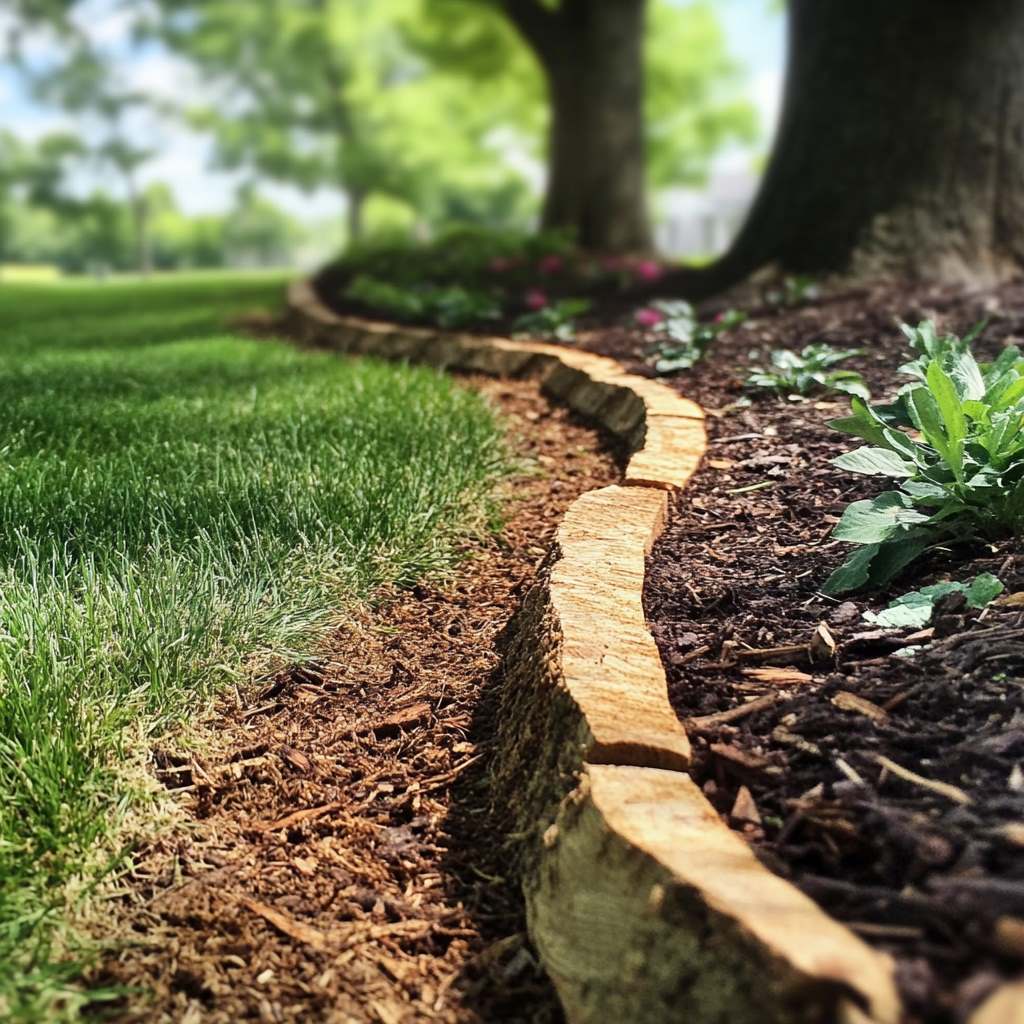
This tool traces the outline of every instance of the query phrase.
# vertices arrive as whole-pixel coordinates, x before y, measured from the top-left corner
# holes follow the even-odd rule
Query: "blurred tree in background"
[[[650,152],[649,177],[654,186],[702,181],[712,156],[729,140],[751,140],[755,130],[754,110],[742,95],[740,71],[728,57],[724,38],[710,4],[653,2],[645,28],[646,0],[610,4],[581,0],[551,6],[491,3],[485,0],[274,0],[244,6],[233,0],[161,0],[163,16],[154,27],[163,40],[196,63],[208,81],[222,86],[224,102],[192,114],[194,123],[214,131],[225,167],[254,166],[265,175],[309,188],[334,185],[347,197],[349,239],[362,237],[368,200],[383,196],[408,204],[422,225],[474,219],[502,227],[522,222],[529,206],[524,167],[547,145],[548,182],[542,226],[572,228],[582,244],[612,250],[648,245],[645,150]],[[522,7],[552,38],[539,47],[533,32],[521,33]],[[637,76],[629,103],[621,99],[623,75]]]
[[[710,2],[552,0],[155,0],[125,10],[132,14],[132,38],[167,48],[192,64],[202,87],[174,112],[214,139],[217,166],[308,190],[332,189],[344,196],[349,240],[369,232],[424,236],[461,222],[505,228],[527,228],[542,204],[541,226],[570,229],[584,245],[611,251],[644,248],[649,244],[647,189],[702,182],[714,154],[728,141],[752,139],[756,120]],[[19,231],[6,228],[0,244],[8,259],[27,248],[28,224],[55,218],[62,266],[82,266],[77,240],[90,238],[97,247],[94,263],[118,268],[202,264],[215,258],[214,217],[187,226],[167,195],[144,184],[153,148],[138,131],[136,113],[148,105],[168,114],[168,104],[124,84],[74,14],[83,6],[75,0],[15,0],[14,54],[21,26],[45,26],[65,41],[66,60],[35,73],[35,94],[80,118],[81,130],[57,144],[48,164],[43,151],[34,152],[35,174],[50,175],[47,188],[0,181],[0,202],[10,213],[12,188],[39,208],[19,215]],[[110,170],[110,184],[89,199],[68,185],[83,166]],[[287,252],[276,244],[241,245],[237,236],[219,239],[220,259],[247,252]],[[251,199],[241,201],[250,224],[280,222],[264,205],[258,218]],[[546,164],[546,196],[538,204]]]
[[[363,234],[366,206],[373,197],[386,197],[405,203],[427,222],[476,208],[486,214],[503,205],[521,212],[526,190],[513,171],[501,163],[486,139],[492,123],[485,97],[468,93],[462,81],[428,65],[404,43],[404,31],[419,12],[414,0],[272,0],[246,5],[233,0],[161,0],[163,17],[150,27],[171,47],[194,62],[208,83],[220,90],[222,102],[190,112],[193,123],[215,134],[222,167],[253,167],[265,176],[309,189],[326,185],[338,189],[346,199],[349,238],[357,241]]]
[[[743,92],[741,71],[728,55],[724,36],[709,2],[673,3],[663,0],[622,0],[613,4],[594,0],[427,0],[418,45],[438,66],[457,67],[477,83],[500,81],[518,86],[519,127],[533,133],[546,127],[547,184],[541,226],[572,229],[582,245],[608,251],[640,249],[649,247],[648,186],[701,183],[714,154],[728,141],[749,141],[755,136],[755,114]]]

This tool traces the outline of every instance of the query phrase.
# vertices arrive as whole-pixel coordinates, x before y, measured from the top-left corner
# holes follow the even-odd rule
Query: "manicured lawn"
[[[449,567],[457,540],[488,525],[495,512],[494,487],[508,465],[500,428],[483,401],[430,371],[297,352],[282,342],[247,340],[229,332],[226,321],[244,309],[275,307],[283,289],[278,277],[221,275],[134,283],[0,285],[0,1018],[56,1019],[50,1000],[74,971],[56,963],[70,941],[64,922],[72,891],[79,894],[117,861],[119,821],[140,802],[130,771],[144,759],[149,738],[180,718],[203,710],[214,688],[309,650],[331,619],[384,583],[406,583]]]

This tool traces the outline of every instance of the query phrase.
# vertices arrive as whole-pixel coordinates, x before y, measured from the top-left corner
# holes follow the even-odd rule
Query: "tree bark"
[[[998,282],[1020,268],[1024,249],[1024,4],[1010,0],[899,0],[789,0],[789,63],[783,109],[773,155],[754,206],[731,251],[705,274],[690,275],[690,292],[707,293],[735,282],[771,261],[794,272],[844,272],[863,279],[888,275],[982,286]]]
[[[363,235],[364,221],[363,217],[366,195],[362,190],[349,187],[345,189],[346,203],[347,244],[359,241]]]
[[[538,57],[546,75],[551,113],[548,148],[548,177],[542,219],[543,228],[573,228],[580,246],[614,252],[643,250],[651,247],[646,196],[643,42],[646,0],[563,0],[557,9],[546,8],[532,0],[508,0],[504,8]]]

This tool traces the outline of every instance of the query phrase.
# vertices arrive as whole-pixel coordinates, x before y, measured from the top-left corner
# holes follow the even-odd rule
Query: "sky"
[[[110,58],[123,82],[162,100],[184,105],[201,103],[205,88],[187,63],[155,42],[136,47],[130,39],[131,22],[148,0],[87,0],[75,10],[79,25]],[[132,130],[158,153],[141,174],[142,181],[170,184],[183,211],[192,214],[226,211],[232,204],[235,191],[246,175],[213,168],[214,151],[210,138],[192,131],[175,116],[139,114]],[[732,54],[747,71],[749,93],[759,112],[763,132],[758,149],[765,152],[777,114],[784,58],[783,20],[769,0],[714,0]],[[0,65],[0,126],[30,140],[75,124],[72,118],[58,108],[42,105],[31,97],[20,77],[12,68]],[[288,186],[260,182],[260,192],[305,222],[341,215],[341,199],[326,189],[310,195]],[[31,63],[41,69],[60,58],[59,42],[43,33],[35,33],[24,41]],[[726,168],[751,159],[750,150],[722,153],[720,164]],[[0,9],[0,39],[12,28],[11,16]],[[83,174],[77,186],[84,191],[95,185],[95,179]]]

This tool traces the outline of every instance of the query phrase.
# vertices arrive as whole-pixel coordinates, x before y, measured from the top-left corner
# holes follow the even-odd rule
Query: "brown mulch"
[[[895,323],[931,316],[960,334],[986,315],[991,323],[978,347],[986,354],[1024,338],[1024,285],[968,297],[881,287],[797,309],[765,312],[718,342],[710,358],[672,383],[708,408],[709,452],[650,559],[644,603],[669,676],[670,697],[695,742],[696,778],[725,819],[748,837],[768,865],[801,887],[871,943],[894,955],[901,989],[913,1022],[959,1022],[999,982],[1024,972],[1024,606],[1005,606],[970,612],[956,599],[944,603],[928,630],[882,632],[861,617],[902,593],[943,578],[967,580],[984,571],[997,575],[1009,594],[1024,591],[1024,557],[1018,541],[947,550],[912,568],[885,593],[827,600],[817,590],[850,549],[829,535],[846,504],[877,492],[878,483],[837,470],[827,460],[861,442],[827,429],[826,420],[846,412],[847,400],[833,394],[796,402],[761,394],[744,401],[742,385],[753,351],[800,347],[814,340],[866,351],[849,365],[863,373],[878,400],[903,382],[894,373],[906,350]],[[639,360],[643,342],[636,331],[608,330],[586,340],[595,349]]]
[[[490,804],[487,789],[489,681],[496,662],[495,639],[531,578],[565,509],[579,493],[613,482],[619,474],[609,448],[596,446],[594,433],[540,397],[534,384],[466,378],[499,405],[529,469],[511,483],[508,522],[499,535],[471,544],[452,582],[393,593],[331,636],[319,658],[292,667],[247,693],[225,695],[207,726],[201,756],[163,748],[153,754],[153,771],[181,801],[179,826],[141,851],[102,927],[124,939],[91,976],[91,984],[134,989],[107,1012],[116,1021],[380,1021],[557,1021],[557,1002],[527,942],[516,880],[510,877],[498,812]]]

